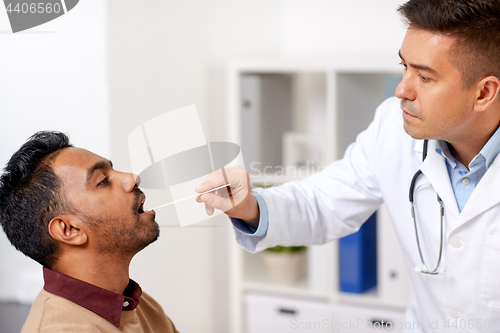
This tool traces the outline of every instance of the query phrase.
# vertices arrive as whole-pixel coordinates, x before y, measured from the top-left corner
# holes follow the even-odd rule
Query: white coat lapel
[[[459,219],[459,223],[460,225],[466,222],[500,202],[500,195],[499,191],[500,185],[500,154],[494,161],[482,178],[474,190],[461,213]]]
[[[454,215],[455,219],[459,217],[459,212],[447,169],[445,159],[440,154],[436,152],[436,140],[429,140],[427,157],[420,168],[425,176],[426,176],[436,192],[442,198],[446,211],[445,216],[449,212]],[[421,147],[419,151],[422,151]],[[456,226],[450,226],[453,228]]]

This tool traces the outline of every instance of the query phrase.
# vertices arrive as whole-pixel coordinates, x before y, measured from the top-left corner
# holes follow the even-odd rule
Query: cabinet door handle
[[[279,308],[279,312],[283,314],[295,315],[296,314],[296,310],[292,309],[283,308]]]

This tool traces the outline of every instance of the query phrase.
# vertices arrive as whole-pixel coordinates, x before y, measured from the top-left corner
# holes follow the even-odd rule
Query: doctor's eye
[[[426,77],[420,74],[419,75],[420,77],[423,82],[427,82],[429,79]]]

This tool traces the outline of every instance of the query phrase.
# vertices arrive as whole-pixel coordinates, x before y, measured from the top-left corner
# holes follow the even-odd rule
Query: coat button
[[[461,246],[461,242],[460,240],[456,238],[452,238],[450,242],[451,246],[454,248],[460,248]]]
[[[454,319],[457,319],[459,316],[458,312],[454,310],[452,310],[449,312],[449,316]]]
[[[123,307],[128,307],[129,306],[129,302],[128,301],[124,301],[123,303]]]
[[[462,182],[464,185],[468,185],[470,182],[471,181],[467,178],[463,178]]]

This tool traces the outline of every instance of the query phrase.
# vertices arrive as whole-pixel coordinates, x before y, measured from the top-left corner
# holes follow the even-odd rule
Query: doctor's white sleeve
[[[376,210],[383,202],[376,175],[376,169],[384,166],[376,157],[376,153],[381,124],[380,110],[388,109],[385,105],[389,99],[378,108],[374,120],[366,130],[359,134],[355,142],[348,147],[343,158],[331,164],[322,171],[303,180],[289,182],[279,186],[265,189],[254,189],[254,192],[261,196],[258,201],[261,214],[259,225],[260,232],[247,229],[233,220],[237,242],[251,253],[278,245],[288,246],[322,244],[345,236],[357,231],[361,226]],[[268,213],[262,215],[263,210]]]

